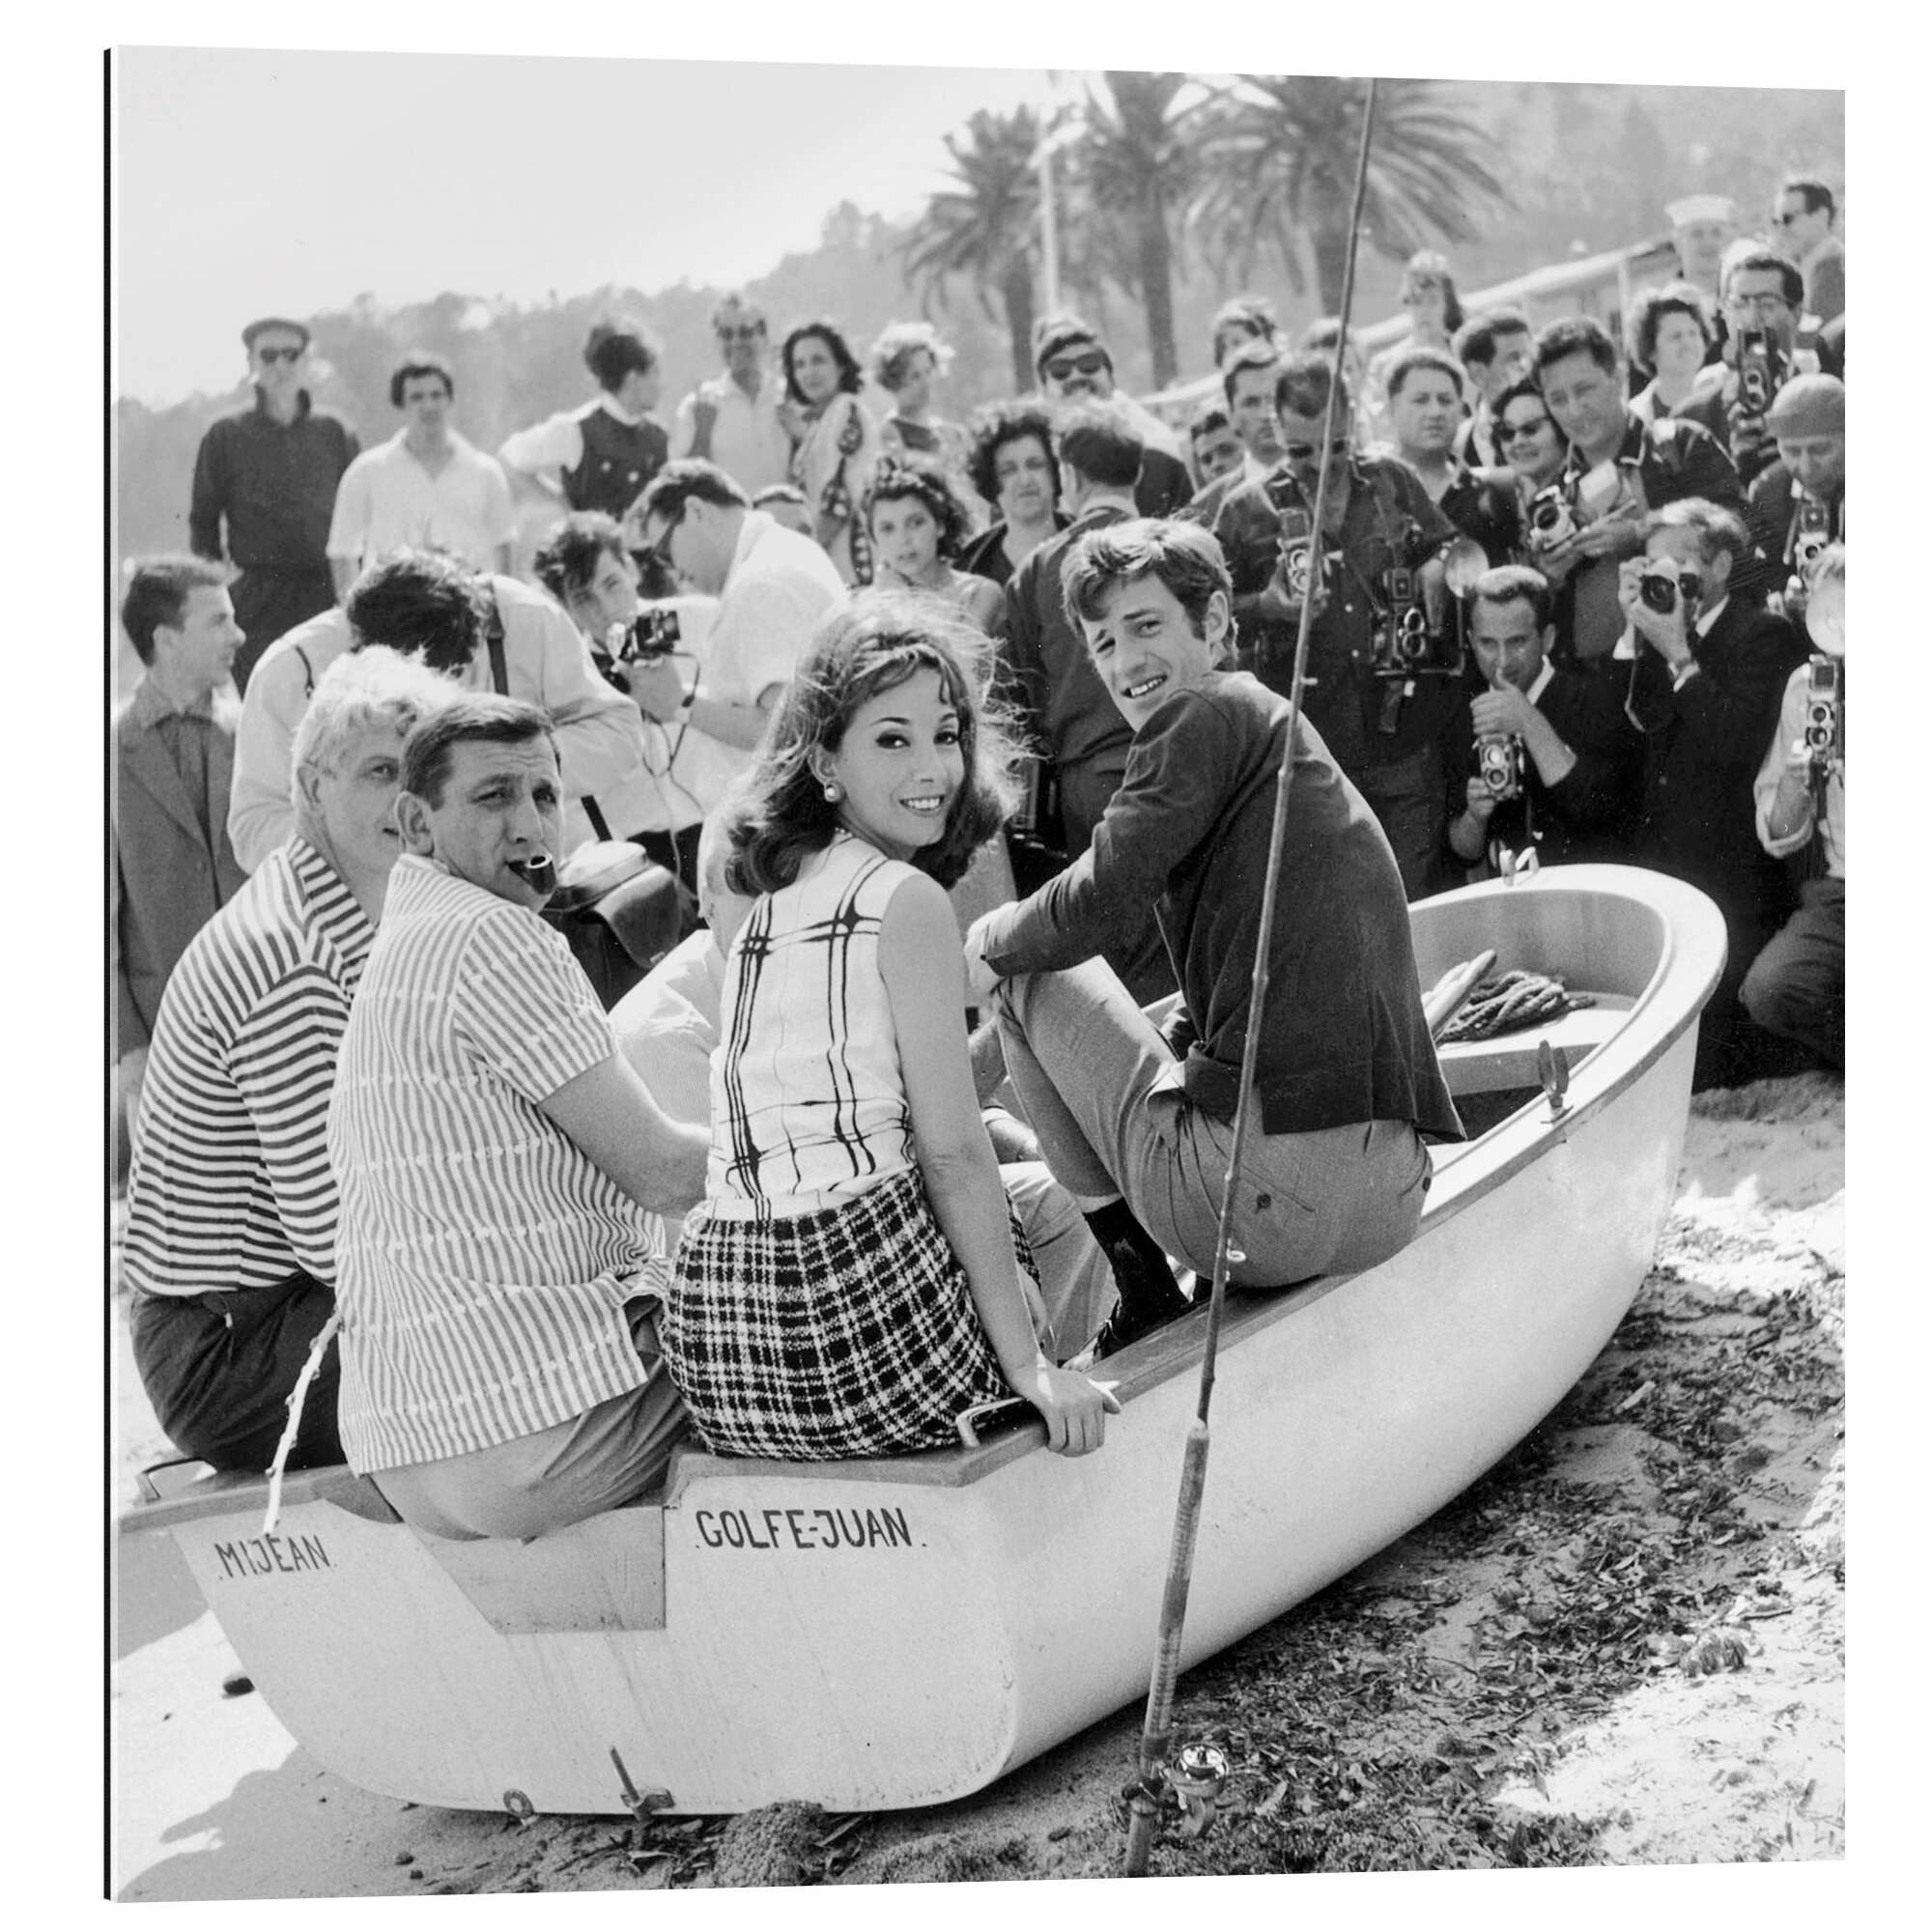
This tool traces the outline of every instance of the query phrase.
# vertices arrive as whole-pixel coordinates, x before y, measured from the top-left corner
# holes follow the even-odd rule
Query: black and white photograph
[[[319,19],[102,36],[104,1093],[103,1271],[105,1900],[128,1904],[744,1890],[833,1915],[832,1888],[914,1887],[863,1911],[1477,1912],[1509,1924],[1713,1909],[1790,1925],[1847,1910],[1847,330],[1849,59],[1796,13],[1721,29],[1650,15],[1592,43],[1422,8],[1306,29],[1275,14],[1053,23],[863,9],[757,26],[486,27],[436,14],[354,44]],[[1917,1084],[1861,994],[1861,1089],[1910,1216]],[[1910,1624],[1860,1652],[1860,1844],[1878,1850],[1876,1784],[1918,1776],[1879,1745],[1884,1673],[1917,1676]],[[1909,1461],[1871,1508],[1861,1453],[1861,1562],[1910,1519]],[[1915,637],[1905,541],[1860,619]],[[1860,1236],[1875,1297],[1913,1300],[1911,1250]],[[1151,1878],[1184,1891],[983,1892],[982,1885]],[[1859,1394],[1897,1424],[1917,1404],[1895,1362]]]

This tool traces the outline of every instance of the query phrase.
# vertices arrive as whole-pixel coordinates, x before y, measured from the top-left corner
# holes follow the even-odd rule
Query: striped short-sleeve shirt
[[[645,1378],[623,1311],[628,1298],[666,1286],[661,1222],[636,1206],[542,1111],[539,1102],[617,1051],[611,1027],[564,941],[540,917],[408,854],[391,872],[383,922],[344,1037],[327,1143],[342,1195],[337,1297],[343,1320],[340,1433],[352,1465],[364,1472],[444,1459],[534,1434],[641,1385]]]
[[[192,941],[169,979],[156,1017],[130,1168],[123,1271],[129,1285],[150,1294],[181,1296],[270,1287],[301,1270],[327,1282],[334,1276],[337,1196],[324,1137],[338,1048],[375,930],[356,899],[328,863],[298,835],[276,850]]]

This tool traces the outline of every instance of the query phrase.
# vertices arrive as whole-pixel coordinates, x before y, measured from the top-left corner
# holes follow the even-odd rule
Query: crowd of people
[[[1784,182],[1757,237],[1714,196],[1673,205],[1681,275],[1637,296],[1620,342],[1592,317],[1464,310],[1444,258],[1418,254],[1402,280],[1408,333],[1368,361],[1331,319],[1289,340],[1265,299],[1236,298],[1213,320],[1220,390],[1179,434],[1118,389],[1106,340],[1067,314],[1036,329],[1036,391],[952,422],[934,409],[949,352],[928,324],[892,324],[865,364],[832,322],[802,321],[773,350],[764,314],[733,296],[713,316],[721,368],[660,421],[660,352],[641,328],[600,323],[584,348],[595,398],[481,452],[454,431],[451,365],[412,353],[389,384],[405,426],[372,450],[308,394],[304,324],[266,317],[243,331],[255,404],[208,430],[191,482],[191,554],[130,563],[122,618],[145,676],[114,723],[116,1058],[130,1139],[124,1258],[137,1362],[162,1426],[181,1449],[228,1469],[348,1461],[430,1535],[531,1537],[652,1491],[678,1442],[798,1459],[899,1453],[950,1442],[961,1408],[1017,1397],[1067,1455],[1097,1449],[1116,1400],[1093,1366],[1184,1311],[1211,1268],[1258,947],[1272,957],[1232,1278],[1257,1290],[1385,1260],[1416,1232],[1435,1142],[1463,1136],[1422,1014],[1405,901],[1527,866],[1611,859],[1695,883],[1724,913],[1730,959],[1701,1027],[1697,1080],[1727,1084],[1844,1055],[1844,263],[1827,185]],[[685,887],[683,937],[601,998],[554,918],[577,862],[616,842]],[[512,473],[558,500],[527,582],[515,575]],[[1291,760],[1291,831],[1271,930],[1259,929],[1274,777]]]

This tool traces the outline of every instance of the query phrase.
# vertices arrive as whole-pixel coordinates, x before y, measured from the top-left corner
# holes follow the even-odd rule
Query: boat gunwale
[[[1604,896],[1606,883],[1657,920],[1662,935],[1657,964],[1617,1029],[1571,1068],[1572,1094],[1580,1074],[1591,1092],[1570,1101],[1559,1120],[1529,1120],[1520,1109],[1468,1143],[1451,1144],[1448,1190],[1428,1206],[1416,1240],[1470,1209],[1547,1152],[1549,1143],[1591,1122],[1664,1057],[1696,1022],[1721,971],[1726,944],[1720,914],[1704,894],[1666,875],[1635,867],[1592,865],[1550,868],[1525,882],[1489,881],[1417,905],[1525,892]],[[809,1462],[722,1456],[695,1447],[676,1451],[661,1503],[668,1511],[694,1484],[725,1478],[895,1483],[923,1489],[965,1489],[1045,1442],[1044,1423],[1032,1417],[971,1448],[942,1448],[900,1457]],[[1202,1306],[1110,1360],[1104,1369],[1123,1406],[1199,1365],[1205,1345],[1206,1309]],[[1235,1290],[1222,1328],[1224,1348],[1295,1315],[1378,1269],[1326,1274],[1284,1289]],[[1699,963],[1687,928],[1701,921],[1710,955],[1703,983],[1688,998]],[[1656,1024],[1674,978],[1684,998],[1672,1001],[1673,1017]],[[1470,1161],[1478,1151],[1490,1157],[1478,1167]]]

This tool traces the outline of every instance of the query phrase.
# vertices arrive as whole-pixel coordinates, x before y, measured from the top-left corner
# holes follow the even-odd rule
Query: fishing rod
[[[1160,1782],[1172,1746],[1173,1703],[1210,1442],[1209,1416],[1232,1251],[1230,1238],[1236,1193],[1251,1114],[1269,970],[1269,944],[1286,838],[1288,805],[1315,600],[1313,577],[1301,602],[1292,677],[1284,753],[1278,773],[1232,1145],[1221,1203],[1196,1415],[1188,1431],[1135,1783],[1130,1788],[1130,1822],[1123,1876],[1144,1877],[1160,1808]],[[1321,463],[1313,509],[1314,546],[1322,542],[1336,412],[1342,389],[1378,84],[1369,78],[1345,261],[1338,333],[1321,430]]]

